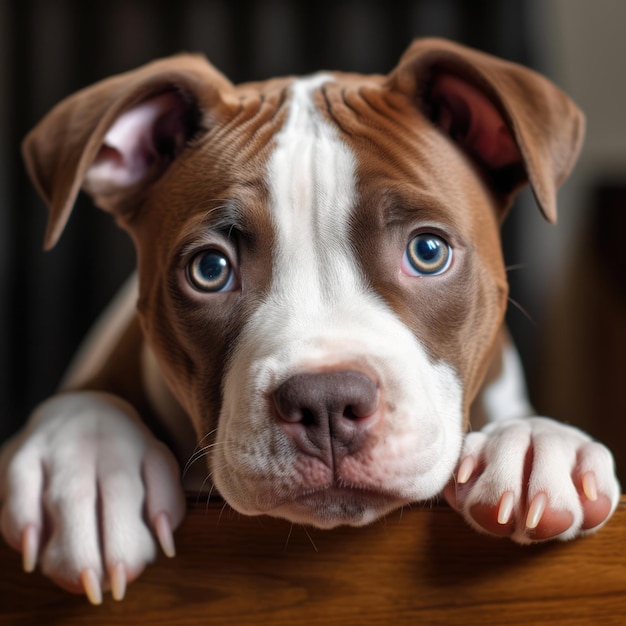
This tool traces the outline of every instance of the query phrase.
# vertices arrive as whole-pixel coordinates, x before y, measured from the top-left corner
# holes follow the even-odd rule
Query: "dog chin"
[[[409,502],[390,495],[356,489],[331,488],[303,495],[268,512],[272,516],[282,518],[294,523],[325,529],[329,529],[339,526],[345,525],[357,527],[368,525],[383,516],[409,503]]]

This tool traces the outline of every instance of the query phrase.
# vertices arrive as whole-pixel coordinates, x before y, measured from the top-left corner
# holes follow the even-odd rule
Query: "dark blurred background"
[[[69,93],[107,76],[178,51],[201,51],[234,82],[327,69],[387,73],[414,36],[445,36],[538,69],[567,90],[588,114],[588,140],[573,180],[561,191],[559,229],[542,222],[529,193],[522,196],[505,227],[505,255],[511,270],[512,296],[534,321],[512,306],[508,318],[527,368],[532,395],[539,411],[581,424],[604,439],[621,455],[626,404],[621,389],[625,372],[626,335],[625,256],[621,247],[626,201],[626,88],[620,84],[626,53],[623,26],[626,22],[626,4],[620,0],[319,0],[315,2],[280,0],[0,0],[0,441],[17,429],[37,403],[53,392],[86,330],[132,269],[134,253],[128,241],[106,216],[81,199],[57,248],[44,254],[41,247],[46,218],[45,209],[27,181],[19,154],[19,141],[47,110]]]

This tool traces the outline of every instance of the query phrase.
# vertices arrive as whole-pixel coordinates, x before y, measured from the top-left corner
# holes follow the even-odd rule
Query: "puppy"
[[[89,87],[57,105],[27,137],[22,150],[30,176],[50,210],[45,247],[55,246],[81,188],[131,236],[137,250],[137,274],[109,312],[77,364],[62,393],[43,403],[1,454],[1,531],[8,543],[22,552],[26,571],[40,565],[57,584],[99,603],[106,588],[118,599],[155,553],[155,535],[167,554],[174,554],[173,532],[185,514],[178,462],[205,468],[200,480],[242,515],[269,515],[323,528],[367,524],[397,508],[441,494],[478,530],[525,543],[553,538],[568,539],[595,530],[611,516],[620,496],[610,451],[575,428],[535,415],[526,398],[519,360],[503,328],[508,292],[499,228],[518,189],[529,183],[546,220],[556,221],[556,190],[572,169],[583,138],[583,115],[557,87],[532,71],[441,39],[416,40],[388,76],[366,76],[334,72],[234,86],[202,57],[185,55],[164,59]],[[170,442],[169,450],[151,432]]]

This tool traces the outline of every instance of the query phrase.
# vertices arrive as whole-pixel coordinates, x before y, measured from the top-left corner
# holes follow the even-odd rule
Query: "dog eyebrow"
[[[404,223],[413,221],[417,218],[424,219],[438,220],[441,216],[449,217],[448,213],[441,203],[441,199],[433,195],[418,191],[411,185],[398,184],[388,187],[378,203],[383,223],[388,226],[397,223]]]
[[[245,217],[245,212],[240,202],[235,199],[220,199],[218,204],[207,211],[191,217],[183,231],[177,247],[180,251],[180,256],[184,256],[196,249],[208,244],[215,243],[215,234],[219,233],[228,240],[233,232],[246,238],[251,238],[251,229]]]

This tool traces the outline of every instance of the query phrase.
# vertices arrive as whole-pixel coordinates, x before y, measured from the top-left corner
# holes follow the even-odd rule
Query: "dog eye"
[[[446,271],[450,265],[452,257],[452,250],[448,243],[439,236],[429,233],[422,233],[413,237],[409,242],[405,251],[402,266],[404,273],[410,276],[432,276],[440,274]]]
[[[187,274],[189,282],[196,290],[211,293],[228,291],[233,288],[234,278],[234,273],[230,262],[227,256],[218,250],[205,250],[193,256],[187,268]]]

